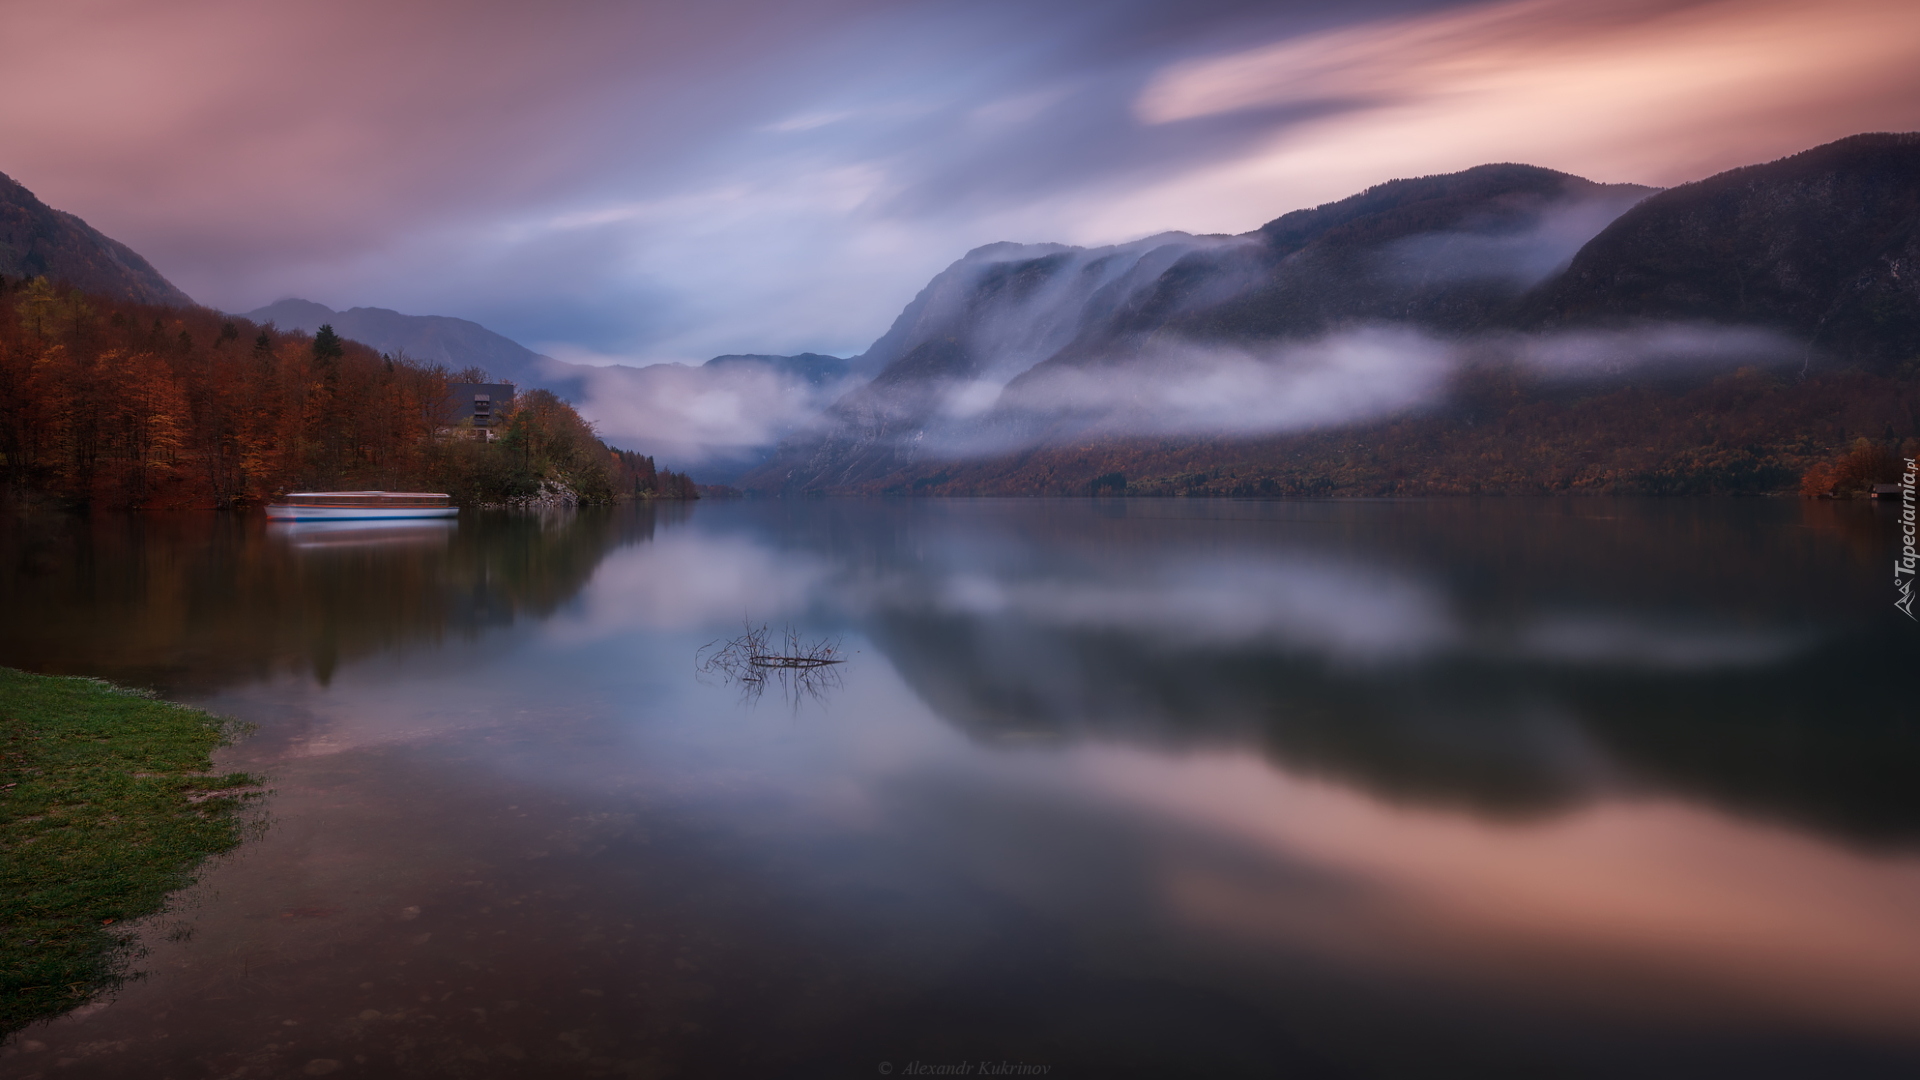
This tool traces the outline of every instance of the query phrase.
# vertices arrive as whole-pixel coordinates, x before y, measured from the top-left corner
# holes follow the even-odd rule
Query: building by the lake
[[[451,399],[450,425],[457,427],[469,426],[486,439],[494,438],[493,429],[512,402],[516,391],[515,385],[510,383],[453,383],[448,385]]]

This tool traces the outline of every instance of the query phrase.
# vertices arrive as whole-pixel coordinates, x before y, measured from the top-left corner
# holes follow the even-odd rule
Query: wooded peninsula
[[[698,498],[690,477],[657,468],[651,457],[608,447],[571,405],[545,389],[523,390],[495,411],[485,433],[460,420],[451,386],[489,381],[481,370],[455,372],[338,337],[326,326],[314,335],[262,326],[206,308],[151,305],[65,288],[40,277],[0,279],[0,483],[14,499],[105,509],[240,509],[294,490],[432,490],[449,492],[460,505],[507,505],[544,496],[571,502]]]

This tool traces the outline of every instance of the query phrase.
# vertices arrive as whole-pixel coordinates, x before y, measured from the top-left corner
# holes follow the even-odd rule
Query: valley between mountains
[[[699,366],[562,364],[467,320],[284,300],[240,317],[249,325],[310,334],[325,325],[386,355],[551,390],[576,404],[602,435],[712,481],[760,494],[1357,496],[1496,493],[1762,494],[1812,487],[1808,493],[1843,494],[1881,479],[1920,433],[1920,134],[1865,134],[1663,191],[1508,163],[1384,183],[1342,201],[1289,213],[1243,235],[1164,234],[1103,248],[999,242],[971,251],[933,279],[862,355],[729,355]],[[89,294],[178,309],[191,303],[138,255],[8,183],[0,186],[0,277],[48,277]]]

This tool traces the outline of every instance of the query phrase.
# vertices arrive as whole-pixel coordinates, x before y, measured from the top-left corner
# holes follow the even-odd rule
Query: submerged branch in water
[[[755,628],[750,623],[739,637],[710,643],[696,652],[696,669],[701,676],[711,676],[741,687],[743,701],[758,701],[770,678],[778,683],[789,704],[797,708],[803,697],[823,702],[826,694],[842,685],[832,666],[844,663],[838,638],[804,638],[791,626],[784,629],[781,642],[775,643],[766,624]]]

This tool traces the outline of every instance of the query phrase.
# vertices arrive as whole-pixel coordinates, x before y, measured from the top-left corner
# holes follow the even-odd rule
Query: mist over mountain
[[[1463,329],[1511,306],[1530,286],[1567,264],[1583,243],[1652,189],[1603,184],[1525,165],[1489,165],[1446,176],[1389,182],[1337,203],[1290,214],[1240,237],[1165,234],[1106,248],[997,244],[975,250],[935,278],[856,365],[879,370],[872,382],[834,405],[829,427],[813,441],[786,446],[768,469],[785,471],[780,484],[808,488],[870,482],[922,460],[973,457],[1040,444],[1108,419],[1136,431],[1274,429],[1339,422],[1353,409],[1410,405],[1441,370],[1435,351],[1408,328]],[[1313,357],[1272,355],[1338,329],[1354,335]]]
[[[1403,437],[1443,447],[1486,440],[1486,423],[1534,407],[1530,425],[1559,410],[1586,408],[1594,443],[1547,478],[1516,462],[1501,490],[1632,489],[1655,465],[1619,457],[1630,442],[1651,453],[1648,426],[1680,439],[1678,422],[1647,423],[1651,403],[1592,405],[1604,396],[1656,386],[1668,405],[1735,370],[1888,378],[1920,345],[1920,135],[1864,135],[1666,191],[1599,183],[1527,165],[1487,165],[1448,175],[1391,181],[1335,203],[1289,214],[1240,237],[1170,234],[1102,249],[1002,244],[976,249],[935,278],[853,369],[878,371],[742,481],[764,491],[1084,492],[1095,479],[1147,490],[1482,490],[1473,475],[1412,478],[1388,465],[1357,467],[1352,442],[1327,434],[1407,421],[1429,425]],[[1792,410],[1787,396],[1741,399],[1742,419],[1717,433],[1687,430],[1689,452],[1722,450],[1747,464],[1713,466],[1744,485],[1778,483],[1790,465],[1762,443],[1812,435],[1774,430]],[[1554,433],[1515,429],[1518,442]],[[1828,405],[1854,392],[1826,387]],[[1720,446],[1736,427],[1746,444]]]
[[[554,391],[577,404],[603,437],[711,479],[771,492],[1062,493],[1093,489],[1228,494],[1514,490],[1768,490],[1852,438],[1920,434],[1911,369],[1920,352],[1920,135],[1872,133],[1662,191],[1510,163],[1383,183],[1347,199],[1288,214],[1241,236],[1167,233],[1106,247],[1000,243],[974,249],[935,277],[861,356],[727,354],[700,364],[565,364],[468,320],[284,299],[244,318],[311,333],[323,324],[376,349]],[[98,294],[147,303],[192,304],[137,254],[0,176],[0,276],[46,276]]]
[[[828,406],[862,381],[848,359],[805,352],[794,356],[733,354],[716,357],[700,365],[664,363],[641,366],[617,365],[588,368],[580,386],[582,409],[600,432],[682,468],[695,468],[702,483],[728,483],[764,464],[775,447],[787,438],[817,426]]]
[[[0,173],[0,278],[44,277],[87,292],[135,302],[172,306],[190,306],[194,302],[133,250],[99,232],[77,216],[48,207],[21,184]]]

